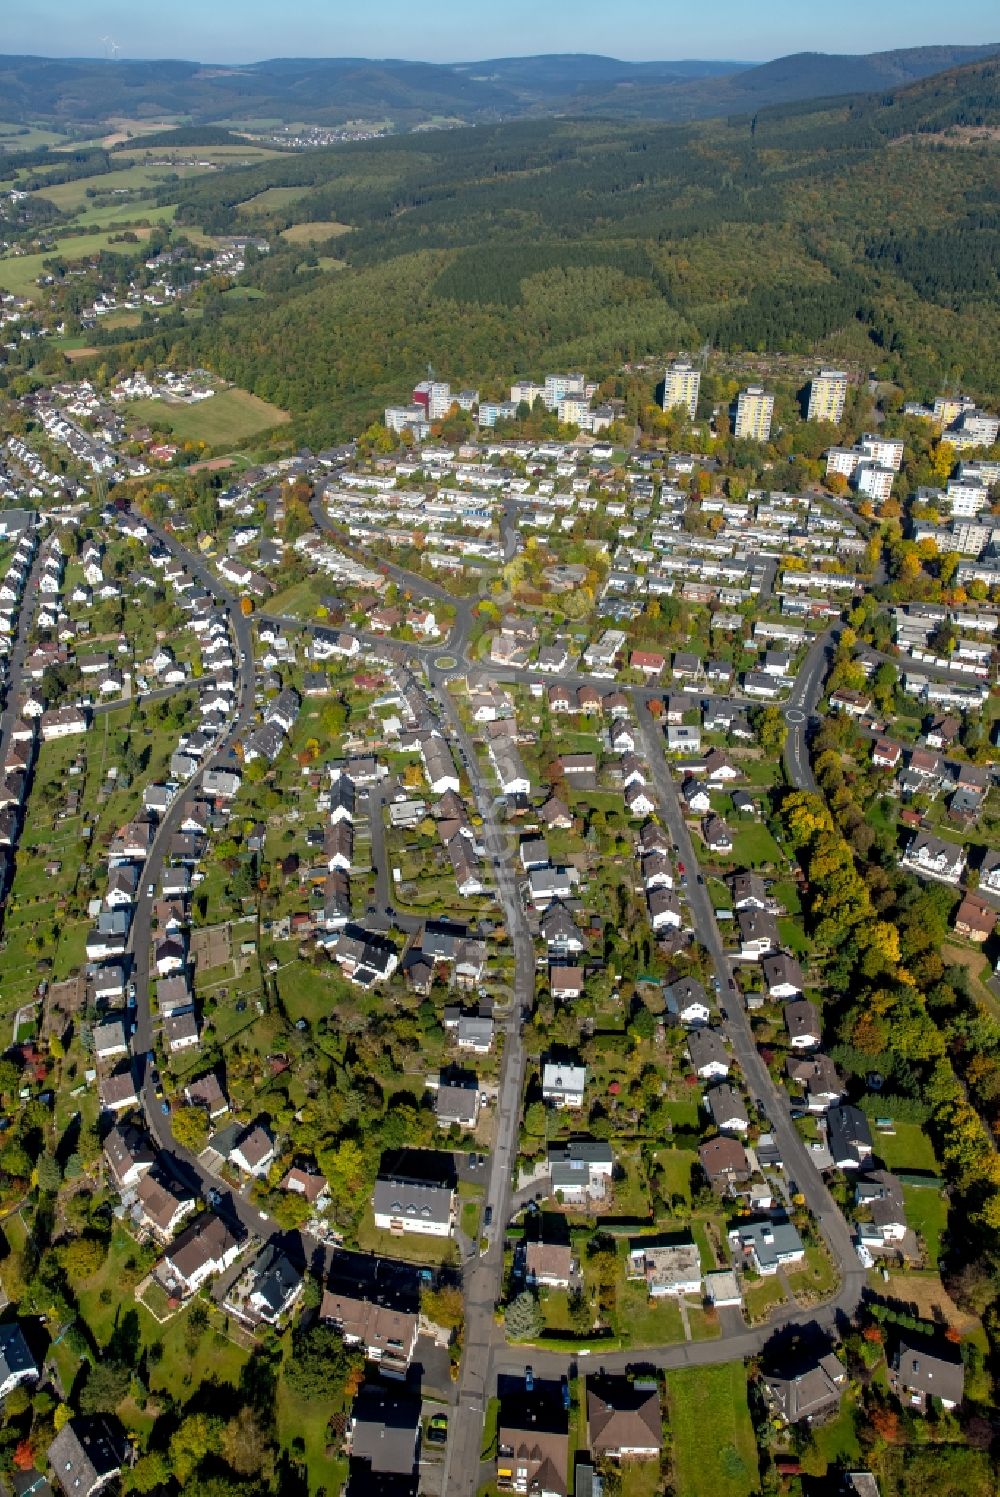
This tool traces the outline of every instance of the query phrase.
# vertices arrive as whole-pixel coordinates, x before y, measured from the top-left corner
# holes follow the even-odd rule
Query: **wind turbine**
[[[110,36],[105,36],[98,39],[105,47],[105,55],[112,60],[116,59],[120,52],[120,48],[116,41]]]

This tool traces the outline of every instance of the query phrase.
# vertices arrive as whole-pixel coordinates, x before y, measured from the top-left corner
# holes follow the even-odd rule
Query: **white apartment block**
[[[855,485],[857,492],[881,503],[885,502],[891,495],[895,474],[894,469],[865,461],[860,464],[855,473]]]

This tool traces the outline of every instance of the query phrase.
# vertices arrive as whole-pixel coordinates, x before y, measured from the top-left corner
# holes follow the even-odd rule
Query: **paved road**
[[[514,952],[515,972],[513,1000],[504,1025],[504,1047],[497,1105],[496,1131],[484,1202],[493,1212],[487,1252],[467,1263],[465,1278],[465,1340],[457,1394],[458,1412],[447,1448],[443,1490],[446,1497],[473,1497],[478,1489],[483,1408],[491,1386],[493,1352],[499,1337],[493,1318],[502,1287],[504,1231],[511,1209],[525,1059],[521,1029],[523,1013],[534,1007],[534,944],[520,900],[506,837],[496,821],[493,793],[481,775],[474,749],[446,688],[435,693],[442,715],[452,728],[453,739],[470,779],[476,805],[483,819],[483,840],[494,862],[494,872]]]
[[[390,864],[385,842],[384,810],[389,798],[388,792],[381,786],[373,786],[369,792],[368,807],[371,841],[371,858],[375,879],[375,894],[376,916],[366,916],[366,924],[388,928],[393,925],[402,932],[415,933],[425,924],[424,917],[404,914],[394,906]]]
[[[659,731],[644,702],[635,699],[636,713],[662,814],[680,859],[684,862],[689,882],[686,891],[695,931],[709,953],[718,980],[727,1017],[724,1026],[751,1096],[762,1099],[771,1128],[782,1153],[787,1178],[794,1181],[805,1199],[842,1277],[839,1291],[828,1307],[833,1312],[852,1313],[859,1301],[866,1277],[856,1255],[849,1227],[813,1163],[803,1141],[790,1116],[787,1096],[775,1086],[754,1042],[747,1013],[728,986],[731,972],[706,886],[699,881],[699,867],[672,779],[666,766]],[[801,1320],[816,1319],[814,1311],[802,1312]]]
[[[815,710],[823,691],[840,625],[833,625],[817,638],[807,654],[797,675],[793,689],[783,709],[788,728],[784,753],[785,766],[790,782],[799,789],[815,792],[817,788],[811,766],[808,743],[814,724]]]

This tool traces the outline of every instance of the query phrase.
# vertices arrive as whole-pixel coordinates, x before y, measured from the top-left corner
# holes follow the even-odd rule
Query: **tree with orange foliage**
[[[894,1444],[899,1438],[899,1416],[892,1409],[881,1407],[876,1409],[871,1413],[870,1420],[871,1425],[878,1438],[889,1444]]]

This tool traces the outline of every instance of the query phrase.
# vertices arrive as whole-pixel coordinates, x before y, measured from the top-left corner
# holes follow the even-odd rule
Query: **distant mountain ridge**
[[[451,64],[353,58],[273,59],[236,67],[175,60],[143,61],[0,56],[0,92],[5,120],[87,128],[121,117],[134,120],[171,118],[192,124],[234,123],[265,117],[320,125],[390,117],[402,128],[441,118],[473,123],[565,113],[614,118],[691,119],[751,111],[770,105],[897,88],[950,68],[1000,54],[1000,41],[979,46],[918,47],[857,56],[814,53],[793,54],[760,65],[704,60],[630,62],[589,54],[555,54]]]

